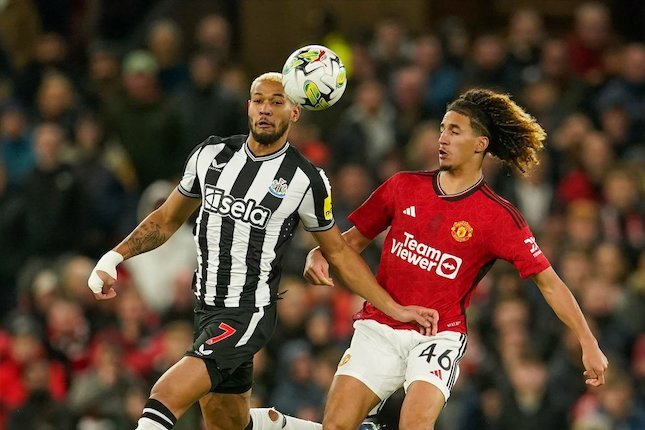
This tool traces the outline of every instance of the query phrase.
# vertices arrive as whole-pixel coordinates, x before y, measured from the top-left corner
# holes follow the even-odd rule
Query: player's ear
[[[477,143],[475,149],[475,153],[480,153],[485,152],[489,144],[489,138],[486,136],[479,136],[477,139]]]
[[[301,113],[301,109],[300,105],[290,102],[294,105],[293,106],[291,113],[291,117],[290,118],[291,122],[297,122],[299,118]]]

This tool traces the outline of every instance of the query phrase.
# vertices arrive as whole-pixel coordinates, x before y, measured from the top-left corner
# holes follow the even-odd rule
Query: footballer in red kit
[[[465,311],[475,287],[497,259],[505,260],[513,264],[524,278],[549,268],[549,262],[542,253],[522,215],[508,202],[500,197],[481,179],[471,187],[456,195],[446,195],[437,181],[441,171],[427,172],[403,172],[395,175],[383,184],[357,209],[348,218],[363,236],[372,239],[389,227],[383,246],[377,280],[399,303],[428,306],[437,310],[440,316],[439,331],[448,330],[467,333]],[[367,302],[355,318],[372,319],[392,327],[414,329],[414,326],[393,320]]]
[[[459,364],[467,348],[467,324],[465,314],[472,294],[478,283],[498,258],[512,263],[523,278],[531,277],[547,303],[562,322],[574,332],[581,346],[584,383],[593,386],[604,385],[608,363],[575,298],[544,256],[522,215],[508,202],[497,195],[485,182],[482,167],[484,157],[493,156],[522,174],[538,163],[537,152],[542,150],[546,134],[538,122],[506,95],[485,89],[470,89],[449,104],[440,126],[439,147],[439,169],[431,172],[404,172],[396,174],[379,187],[348,219],[355,225],[343,234],[346,244],[360,253],[381,233],[389,229],[383,247],[377,280],[397,302],[431,307],[439,312],[438,333],[430,335],[419,333],[413,325],[395,322],[367,302],[356,315],[351,343],[340,362],[328,395],[322,426],[327,429],[355,430],[367,415],[399,388],[404,388],[406,395],[400,410],[399,428],[432,430],[460,374]],[[304,275],[313,284],[334,285],[329,275],[329,265],[320,250],[314,248],[307,257]]]

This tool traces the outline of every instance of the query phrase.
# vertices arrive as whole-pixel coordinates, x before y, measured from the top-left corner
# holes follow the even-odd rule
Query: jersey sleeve
[[[500,231],[505,232],[499,235],[497,239],[492,241],[495,248],[495,252],[498,256],[514,265],[522,278],[537,274],[548,268],[550,264],[548,260],[544,255],[538,245],[536,240],[529,227],[524,223],[519,227],[508,220],[508,217],[503,217],[499,220],[503,227],[499,225]]]
[[[184,195],[191,198],[199,198],[202,194],[197,173],[197,162],[202,149],[203,149],[203,145],[198,145],[189,156],[185,164],[183,174],[178,187],[179,192]]]
[[[331,187],[328,179],[322,169],[316,169],[316,173],[312,174],[310,178],[310,184],[298,209],[299,216],[303,223],[305,230],[310,231],[322,231],[330,229],[335,223],[333,216],[332,208]]]
[[[355,210],[349,215],[348,219],[360,232],[364,236],[369,239],[372,239],[389,227],[393,217],[394,209],[394,192],[398,175],[395,175],[379,186],[362,205]]]

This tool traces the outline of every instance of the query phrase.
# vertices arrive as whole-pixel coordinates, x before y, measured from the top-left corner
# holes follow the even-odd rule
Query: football
[[[287,58],[282,71],[282,82],[287,96],[306,110],[315,111],[324,110],[335,104],[341,97],[345,90],[347,81],[345,68],[339,57],[327,47],[319,45],[307,45],[296,50]]]

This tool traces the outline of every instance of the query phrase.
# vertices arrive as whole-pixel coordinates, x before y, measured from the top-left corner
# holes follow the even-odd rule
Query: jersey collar
[[[244,148],[247,156],[253,161],[265,161],[274,159],[279,157],[287,151],[290,145],[287,141],[284,146],[277,151],[273,153],[267,155],[261,156],[255,156],[250,149],[248,145],[248,138],[244,144]]]
[[[437,196],[445,200],[450,201],[454,201],[463,199],[469,196],[482,187],[485,183],[483,176],[474,184],[468,188],[458,193],[452,194],[448,194],[442,189],[439,181],[440,171],[437,170],[433,178],[433,186]]]

